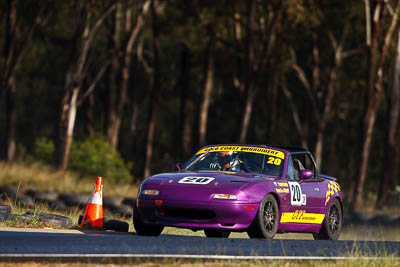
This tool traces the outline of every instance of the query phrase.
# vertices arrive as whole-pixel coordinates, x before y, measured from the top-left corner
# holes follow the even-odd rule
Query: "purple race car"
[[[342,229],[343,219],[343,205],[340,187],[335,178],[325,175],[319,174],[312,154],[307,150],[298,147],[253,145],[213,145],[204,147],[197,152],[187,163],[174,165],[175,173],[165,173],[152,176],[144,180],[139,191],[133,219],[136,232],[140,235],[159,236],[165,226],[204,230],[206,237],[228,237],[231,231],[247,232],[250,238],[273,238],[276,233],[297,232],[312,233],[315,239],[338,239]]]

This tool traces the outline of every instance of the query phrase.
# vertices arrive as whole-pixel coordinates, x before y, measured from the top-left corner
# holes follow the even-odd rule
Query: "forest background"
[[[171,170],[172,163],[184,162],[203,145],[222,143],[278,144],[303,146],[313,152],[321,172],[338,178],[347,201],[353,209],[361,208],[367,200],[381,207],[400,195],[398,172],[399,158],[400,45],[399,0],[389,0],[269,0],[222,0],[218,1],[182,0],[2,0],[0,4],[0,82],[0,153],[2,161],[51,164],[58,171],[74,170],[83,175],[103,173],[119,181],[135,183],[154,173]]]

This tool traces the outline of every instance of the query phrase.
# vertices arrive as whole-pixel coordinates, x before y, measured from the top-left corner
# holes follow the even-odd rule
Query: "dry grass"
[[[81,177],[71,172],[63,173],[55,171],[51,167],[38,164],[30,164],[30,165],[19,163],[8,164],[4,162],[0,162],[0,186],[13,186],[21,188],[33,188],[39,190],[63,193],[90,193],[96,178],[97,177]],[[138,185],[126,184],[119,184],[112,182],[112,179],[107,179],[107,177],[103,177],[103,182],[104,194],[108,196],[135,197],[138,190]]]
[[[151,267],[173,267],[178,266],[187,267],[202,267],[207,266],[226,267],[235,266],[242,267],[252,266],[293,267],[303,267],[316,266],[320,267],[331,266],[340,266],[338,267],[347,266],[353,267],[364,266],[374,267],[381,266],[386,266],[395,267],[400,266],[400,260],[392,258],[384,259],[360,259],[336,260],[255,260],[209,260],[205,259],[189,260],[170,259],[146,260],[142,259],[131,260],[129,259],[119,263],[111,263],[107,260],[96,263],[62,263],[52,262],[48,263],[44,262],[30,262],[18,263],[18,266],[26,267],[31,266],[44,266],[71,267],[86,266],[90,267],[95,266],[104,266],[108,267],[117,266],[121,267],[126,266]],[[15,266],[15,263],[0,262],[0,267],[10,267]]]

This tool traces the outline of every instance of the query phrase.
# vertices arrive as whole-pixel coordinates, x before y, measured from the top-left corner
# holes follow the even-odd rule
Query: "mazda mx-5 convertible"
[[[245,145],[212,145],[201,148],[186,164],[174,164],[174,172],[158,174],[147,178],[141,183],[133,218],[136,234],[155,236],[160,235],[165,226],[191,229],[195,231],[204,230],[206,237],[228,237],[231,232],[247,232],[250,238],[273,238],[276,233],[299,232],[312,233],[315,239],[338,239],[342,229],[343,219],[343,204],[341,190],[336,178],[319,174],[312,154],[304,148],[285,146]]]

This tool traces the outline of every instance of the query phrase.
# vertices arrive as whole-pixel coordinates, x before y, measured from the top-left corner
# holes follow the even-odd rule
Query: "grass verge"
[[[48,191],[62,193],[90,193],[94,184],[96,177],[81,177],[75,173],[69,172],[63,173],[56,171],[49,166],[36,163],[32,164],[17,163],[9,164],[4,162],[0,162],[0,186],[14,186],[22,189],[31,188],[43,191]],[[118,183],[112,181],[115,179],[106,179],[112,177],[103,177],[103,186],[104,194],[108,196],[131,197],[135,197],[138,190],[138,184]]]
[[[192,260],[170,259],[163,259],[148,261],[150,260],[139,259],[118,261],[104,260],[98,262],[72,263],[72,266],[100,266],[122,266],[155,267],[171,267],[180,266],[187,267],[207,266],[225,267],[236,266],[241,267],[252,266],[256,267],[260,266],[285,267],[304,267],[315,266],[322,267],[329,266],[350,267],[367,266],[371,267],[388,266],[395,267],[400,266],[400,261],[395,259],[364,259],[361,258],[357,259],[333,260],[216,260],[200,259]],[[25,262],[17,264],[19,266],[25,267],[30,266],[55,266],[64,267],[71,266],[71,263],[43,262]],[[0,266],[9,267],[15,266],[16,263],[0,262]]]

